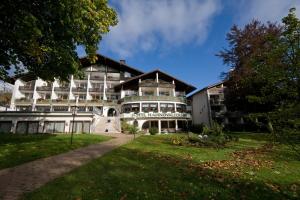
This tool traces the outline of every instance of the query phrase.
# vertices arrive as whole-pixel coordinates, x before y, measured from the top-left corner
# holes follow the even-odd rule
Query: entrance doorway
[[[116,109],[112,108],[109,108],[107,116],[110,117],[112,117],[117,116],[117,112]]]

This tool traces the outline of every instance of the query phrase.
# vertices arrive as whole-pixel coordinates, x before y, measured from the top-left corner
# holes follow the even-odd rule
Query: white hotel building
[[[100,133],[107,132],[121,132],[120,121],[124,120],[131,124],[135,124],[141,130],[148,131],[150,127],[157,127],[159,132],[173,132],[178,131],[184,128],[188,121],[192,120],[189,107],[187,103],[186,95],[195,90],[196,88],[165,73],[159,70],[146,73],[126,65],[125,61],[116,61],[98,54],[98,60],[96,64],[92,64],[85,58],[81,60],[83,67],[84,77],[78,79],[71,75],[69,82],[63,82],[57,79],[53,82],[49,82],[38,79],[36,80],[29,75],[19,78],[15,80],[10,108],[11,112],[0,112],[0,132],[23,133],[67,133],[72,131],[74,121],[74,132]]]

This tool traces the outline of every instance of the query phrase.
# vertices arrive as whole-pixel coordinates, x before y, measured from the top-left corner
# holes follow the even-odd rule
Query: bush
[[[128,130],[129,134],[137,134],[138,130],[138,128],[137,127],[133,125],[129,125],[129,126]]]
[[[210,128],[206,126],[203,126],[202,134],[196,134],[192,133],[188,134],[188,137],[173,137],[171,143],[175,145],[179,145],[184,146],[184,145],[200,147],[209,147],[220,148],[224,148],[228,142],[233,141],[238,141],[238,138],[233,136],[228,135],[224,133],[223,132],[223,126],[220,125],[216,123],[213,123],[212,127]]]
[[[156,135],[158,132],[158,128],[154,127],[152,127],[149,129],[149,133],[152,135]]]
[[[121,129],[123,133],[128,133],[129,131],[129,126],[130,126],[127,122],[123,120],[121,123]]]

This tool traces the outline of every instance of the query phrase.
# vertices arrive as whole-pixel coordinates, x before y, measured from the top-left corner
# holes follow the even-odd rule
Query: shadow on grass
[[[122,147],[80,168],[61,178],[57,179],[34,192],[26,195],[26,199],[60,199],[62,196],[66,199],[151,199],[297,199],[294,195],[299,194],[299,191],[294,192],[289,192],[283,189],[271,187],[262,182],[231,176],[230,174],[222,173],[209,169],[205,168],[201,165],[190,160],[171,156],[162,156],[161,154],[130,149],[126,147]]]
[[[56,137],[56,135],[54,134],[23,134],[25,135],[17,134],[2,134],[4,133],[0,134],[0,145],[13,144],[18,144],[32,142],[40,141],[50,139],[48,138]]]

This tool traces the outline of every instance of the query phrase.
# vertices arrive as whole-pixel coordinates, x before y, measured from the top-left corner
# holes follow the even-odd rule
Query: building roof
[[[127,64],[102,55],[101,54],[97,54],[98,60],[97,59],[96,63],[102,63],[107,64],[110,66],[123,69],[127,71],[136,75],[139,75],[144,73],[144,72],[128,65]],[[13,84],[15,80],[20,78],[25,81],[35,80],[37,78],[31,73],[25,73],[23,74],[17,75],[9,79],[8,82]],[[87,67],[93,64],[89,61],[88,57],[84,57],[79,59],[81,63],[83,68]]]
[[[103,63],[109,65],[107,66],[112,66],[114,67],[123,69],[131,73],[133,73],[137,75],[143,74],[144,72],[128,65],[125,62],[117,61],[113,59],[100,54],[97,54],[98,60],[97,59],[96,63]],[[83,67],[87,67],[93,64],[89,61],[88,57],[84,57],[80,59],[81,63],[82,63]]]
[[[180,80],[158,69],[146,73],[142,74],[138,76],[136,76],[130,79],[115,86],[116,89],[120,89],[123,87],[128,87],[133,86],[137,87],[139,83],[139,79],[145,80],[146,79],[156,78],[156,73],[159,73],[159,79],[165,80],[170,82],[174,80],[176,89],[178,90],[185,91],[188,93],[189,93],[195,90],[197,88]]]
[[[225,81],[221,81],[221,82],[216,83],[203,88],[199,90],[188,96],[189,99],[193,97],[195,95],[207,90],[220,85],[225,83],[223,82]]]

